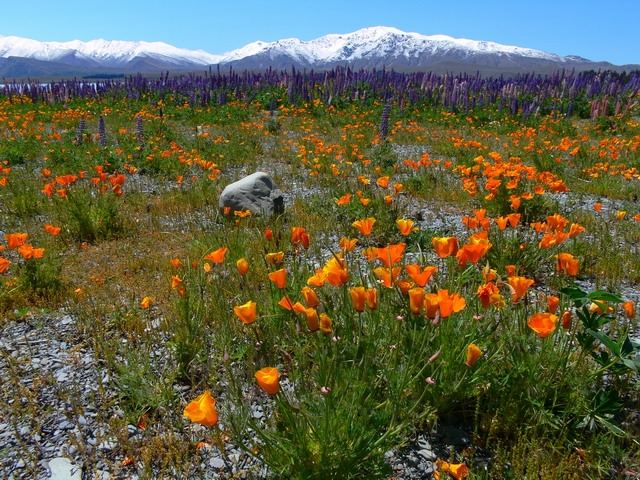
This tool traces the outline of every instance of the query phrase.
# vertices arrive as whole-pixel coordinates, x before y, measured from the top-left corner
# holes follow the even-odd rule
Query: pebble
[[[225,465],[224,460],[219,457],[215,457],[211,458],[208,465],[215,469],[220,469],[224,467]]]

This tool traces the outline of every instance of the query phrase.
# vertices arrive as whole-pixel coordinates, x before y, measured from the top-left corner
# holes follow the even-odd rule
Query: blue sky
[[[539,49],[563,55],[575,54],[594,60],[607,60],[617,64],[640,63],[640,0],[503,0],[390,0],[285,0],[168,1],[164,0],[50,1],[28,0],[3,2],[0,17],[0,35],[14,35],[43,40],[88,40],[92,39],[164,41],[182,48],[201,48],[212,53],[223,53],[256,40],[274,41],[281,38],[294,37],[307,40],[329,33],[345,33],[368,26],[383,25],[426,34],[446,34],[457,37],[485,40]]]

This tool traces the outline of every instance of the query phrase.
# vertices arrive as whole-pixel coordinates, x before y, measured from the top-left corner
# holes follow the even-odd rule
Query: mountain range
[[[95,40],[90,41],[46,42],[12,36],[0,36],[0,78],[47,78],[76,76],[87,77],[105,77],[136,73],[150,74],[167,71],[200,71],[211,66],[231,67],[237,70],[288,69],[292,67],[321,70],[341,66],[355,68],[392,68],[399,71],[429,70],[438,73],[479,72],[486,75],[505,74],[509,75],[528,72],[549,73],[559,69],[592,70],[602,69],[621,70],[640,70],[640,65],[617,66],[607,62],[596,62],[577,56],[562,56],[533,49],[490,42],[456,38],[444,35],[425,35],[403,31],[390,27],[370,27],[346,34],[329,34],[307,42],[292,38],[269,42],[257,41],[221,55],[212,54],[202,50],[181,49],[165,43]]]

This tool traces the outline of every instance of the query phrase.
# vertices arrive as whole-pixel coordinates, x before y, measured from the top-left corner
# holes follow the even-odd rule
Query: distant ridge
[[[596,62],[577,56],[564,56],[533,49],[490,42],[455,38],[445,35],[426,35],[402,31],[396,28],[379,26],[366,28],[347,34],[329,34],[307,42],[294,38],[268,42],[257,41],[221,55],[212,54],[202,50],[181,49],[162,42],[139,42],[102,40],[59,42],[44,42],[13,36],[0,36],[0,76],[13,78],[26,77],[83,76],[109,76],[121,74],[200,70],[210,65],[231,66],[236,69],[292,68],[327,69],[337,66],[349,66],[353,68],[391,68],[401,71],[429,70],[438,73],[478,72],[488,75],[534,72],[544,74],[562,69],[579,71],[603,69],[620,70],[640,70],[640,65],[617,66],[607,62]]]

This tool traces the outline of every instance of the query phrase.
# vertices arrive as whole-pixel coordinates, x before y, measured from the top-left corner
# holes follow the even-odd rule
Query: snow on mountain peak
[[[139,57],[153,58],[169,64],[204,65],[233,62],[257,55],[275,59],[279,57],[288,57],[303,64],[311,66],[365,59],[390,59],[404,58],[408,60],[425,55],[442,55],[450,53],[467,57],[479,55],[516,56],[560,62],[567,62],[567,58],[537,50],[485,41],[456,38],[446,35],[427,35],[403,31],[393,27],[374,26],[343,34],[330,34],[308,41],[291,38],[282,39],[272,42],[256,41],[221,55],[214,55],[202,50],[190,50],[178,48],[163,42],[91,40],[86,42],[77,40],[65,42],[44,42],[13,36],[0,36],[0,57],[22,57],[52,61],[65,61],[72,58],[92,61],[101,66],[122,66]]]

